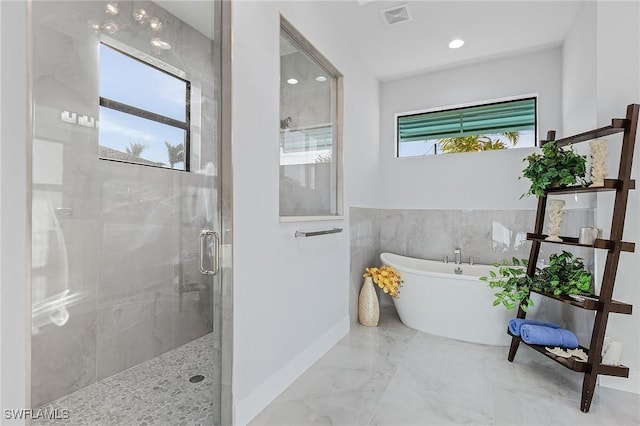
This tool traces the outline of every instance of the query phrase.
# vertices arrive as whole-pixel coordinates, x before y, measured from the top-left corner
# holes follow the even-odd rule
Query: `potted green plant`
[[[527,178],[531,181],[531,185],[528,191],[522,197],[531,195],[542,196],[547,188],[557,185],[561,186],[565,185],[584,184],[586,171],[586,156],[577,154],[573,148],[565,149],[560,147],[553,141],[548,141],[542,147],[542,153],[532,153],[523,160],[529,162],[523,171],[523,177]]]
[[[592,295],[592,275],[585,270],[584,259],[575,256],[571,253],[563,250],[561,254],[551,254],[549,258],[549,263],[547,267],[539,270],[536,274],[534,288],[539,291],[554,294],[555,296],[566,295]]]
[[[487,282],[489,287],[501,290],[494,294],[495,298],[493,306],[502,305],[509,310],[519,305],[526,313],[533,304],[530,294],[531,290],[548,293],[558,296],[565,295],[592,295],[592,275],[585,270],[584,260],[564,250],[561,254],[550,254],[548,267],[536,269],[533,277],[529,277],[526,272],[527,260],[520,260],[514,257],[510,266],[505,259],[502,264],[496,263],[492,265],[499,270],[489,272],[489,276],[480,277],[480,280]]]

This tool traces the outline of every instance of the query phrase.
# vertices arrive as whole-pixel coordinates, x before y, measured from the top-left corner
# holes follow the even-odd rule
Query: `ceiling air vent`
[[[392,25],[413,20],[407,4],[402,5],[396,6],[388,9],[382,10],[381,14],[384,20],[387,25]]]

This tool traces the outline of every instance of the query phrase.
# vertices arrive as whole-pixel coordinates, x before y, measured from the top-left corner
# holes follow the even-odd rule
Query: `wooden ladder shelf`
[[[542,295],[582,309],[592,310],[596,313],[589,348],[580,347],[588,354],[588,362],[558,357],[545,350],[544,346],[527,345],[573,371],[584,374],[580,409],[584,412],[589,412],[598,375],[628,377],[629,369],[624,366],[614,366],[601,364],[601,355],[609,313],[632,314],[632,305],[617,301],[612,299],[615,279],[621,251],[634,252],[635,243],[622,241],[629,189],[635,189],[635,181],[631,179],[632,162],[637,131],[640,105],[632,104],[627,106],[626,119],[613,119],[611,125],[554,141],[555,131],[548,132],[548,143],[555,143],[560,146],[587,141],[604,136],[622,132],[623,138],[617,179],[606,179],[604,187],[590,188],[581,186],[549,189],[538,200],[537,212],[534,232],[526,235],[532,243],[527,270],[529,277],[534,275],[541,244],[550,242],[544,240],[543,228],[547,197],[559,194],[582,193],[604,191],[615,191],[615,200],[613,209],[611,231],[609,240],[597,239],[593,245],[586,246],[578,243],[578,238],[564,237],[561,244],[608,250],[599,295],[579,301],[566,297],[543,293]],[[513,361],[520,343],[527,344],[518,337],[513,335],[507,360]],[[526,313],[519,307],[517,318],[525,318]]]

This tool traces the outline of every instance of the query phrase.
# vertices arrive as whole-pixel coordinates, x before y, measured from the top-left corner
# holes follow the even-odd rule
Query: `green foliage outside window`
[[[146,145],[138,143],[130,142],[129,141],[129,146],[126,147],[126,153],[132,156],[136,157],[140,157],[142,153],[147,147]]]
[[[509,147],[500,139],[493,139],[486,135],[471,135],[469,136],[453,137],[437,139],[443,153],[450,153],[473,152],[495,150],[505,149]],[[516,146],[519,136],[519,132],[504,132],[506,133],[500,133],[508,139],[512,146]]]
[[[169,142],[165,141],[165,145],[167,149],[168,159],[171,168],[173,168],[175,164],[180,162],[184,162],[184,144],[182,143],[174,145],[170,144]]]

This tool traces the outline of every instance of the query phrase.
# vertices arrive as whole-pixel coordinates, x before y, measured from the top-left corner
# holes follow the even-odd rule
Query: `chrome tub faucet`
[[[457,265],[462,264],[461,248],[456,248],[454,251],[455,260],[455,264]]]

